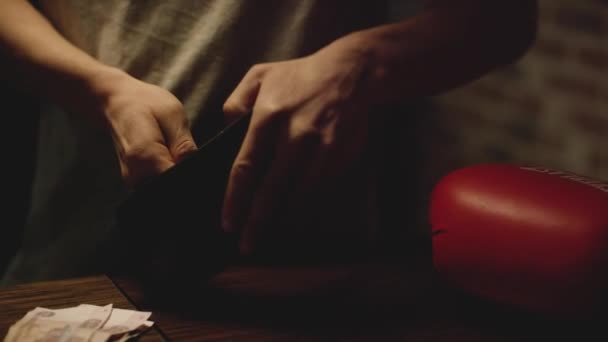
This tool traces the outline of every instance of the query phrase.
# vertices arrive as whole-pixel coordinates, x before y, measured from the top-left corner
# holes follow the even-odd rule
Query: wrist
[[[388,68],[379,57],[381,53],[378,51],[379,47],[372,34],[366,31],[358,31],[345,36],[331,43],[327,48],[334,50],[341,56],[343,61],[347,61],[356,66],[352,70],[357,70],[360,74],[358,78],[359,86],[359,93],[365,97],[370,104],[377,104],[386,100],[386,93],[385,84],[387,80]]]
[[[86,99],[90,108],[95,108],[96,111],[103,112],[107,106],[111,98],[115,95],[120,92],[119,87],[125,82],[133,79],[129,74],[124,71],[117,68],[103,65],[91,72],[85,80],[85,88],[88,95]]]
[[[125,72],[115,68],[95,62],[84,65],[80,64],[77,68],[73,68],[67,71],[51,69],[47,77],[37,84],[42,96],[63,107],[70,112],[77,115],[82,115],[95,117],[99,117],[103,114],[111,96],[117,92],[117,85],[123,81],[120,81],[129,77]],[[46,79],[55,80],[47,83]]]

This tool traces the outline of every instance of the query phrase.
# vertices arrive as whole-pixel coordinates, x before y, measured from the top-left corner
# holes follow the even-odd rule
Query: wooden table
[[[584,340],[595,333],[608,337],[603,331],[603,324],[588,322],[569,322],[526,314],[467,296],[449,289],[430,268],[396,263],[363,263],[350,265],[330,265],[322,267],[260,267],[246,266],[230,268],[212,280],[210,287],[192,291],[180,291],[169,288],[162,294],[150,294],[142,289],[141,283],[128,278],[114,278],[116,282],[140,308],[154,312],[160,328],[171,340],[225,341],[493,341]],[[180,281],[176,279],[172,285],[181,288]]]
[[[0,339],[5,337],[11,325],[20,319],[30,310],[38,306],[56,309],[75,306],[82,304],[106,305],[112,303],[114,307],[133,310],[137,309],[123,294],[120,289],[115,286],[111,279],[103,275],[90,277],[25,284],[7,288],[0,288]],[[157,329],[153,328],[142,337],[140,341],[161,341],[165,340],[159,333]],[[154,320],[154,315],[150,318]]]
[[[80,303],[102,304],[113,303],[119,307],[152,311],[155,328],[146,334],[142,340],[202,341],[481,341],[587,340],[593,333],[604,333],[601,322],[568,322],[535,317],[462,295],[450,290],[431,272],[396,264],[329,265],[322,267],[264,267],[244,266],[230,268],[212,280],[209,286],[194,286],[197,290],[178,290],[185,287],[177,278],[162,295],[145,292],[138,281],[127,277],[115,277],[111,280],[104,276],[23,285],[0,290],[0,333],[5,334],[8,327],[28,310],[36,306],[60,307],[76,305]]]

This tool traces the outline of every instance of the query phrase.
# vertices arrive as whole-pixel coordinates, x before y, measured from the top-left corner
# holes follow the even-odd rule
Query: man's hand
[[[232,169],[224,204],[224,227],[228,230],[242,230],[241,250],[248,253],[261,238],[273,215],[279,215],[285,207],[293,207],[299,191],[312,191],[321,179],[328,180],[328,176],[339,174],[360,151],[366,140],[368,105],[434,95],[471,81],[499,66],[513,62],[525,52],[536,35],[537,1],[519,0],[490,2],[479,0],[427,1],[427,8],[414,17],[395,23],[374,27],[346,35],[311,56],[291,61],[258,65],[251,69],[225,103],[225,111],[231,115],[253,110],[251,125]]]
[[[22,83],[25,89],[50,100],[79,115],[91,114],[95,119],[102,117],[110,127],[119,156],[123,176],[130,185],[134,185],[146,178],[164,171],[188,153],[196,149],[180,101],[166,90],[140,81],[119,70],[101,63],[73,45],[57,32],[51,23],[26,0],[0,1],[0,56],[6,62],[1,75],[10,77],[16,83]]]
[[[138,80],[122,72],[117,72],[109,76],[102,77],[100,81],[102,102],[102,112],[110,128],[115,144],[120,162],[122,175],[127,184],[131,186],[136,185],[147,178],[159,174],[169,168],[196,149],[182,105],[178,99],[169,92],[159,87]]]
[[[228,116],[237,115],[252,111],[251,124],[231,171],[223,209],[224,228],[229,231],[241,231],[241,252],[249,254],[266,234],[272,233],[265,230],[277,214],[289,209],[299,194],[321,188],[323,183],[340,174],[359,154],[367,139],[368,99],[362,86],[365,75],[365,58],[355,50],[336,45],[331,45],[314,54],[300,59],[257,65],[251,68],[225,103],[224,110]]]

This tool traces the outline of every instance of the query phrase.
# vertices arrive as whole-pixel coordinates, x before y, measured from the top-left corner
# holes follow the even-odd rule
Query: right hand
[[[168,91],[159,87],[136,79],[123,72],[115,72],[109,77],[104,77],[101,82],[103,84],[98,91],[102,101],[102,114],[110,129],[118,155],[122,176],[127,185],[132,187],[151,177],[163,172],[197,149],[191,134],[188,121],[181,103],[177,98]]]

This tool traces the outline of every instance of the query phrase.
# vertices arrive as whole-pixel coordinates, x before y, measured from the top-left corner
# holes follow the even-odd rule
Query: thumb
[[[121,165],[121,171],[123,178],[128,186],[135,187],[144,181],[165,171],[174,165],[173,159],[168,149],[163,143],[153,142],[140,149],[136,149],[128,156],[123,157],[124,161]]]
[[[166,136],[167,141],[167,145],[172,157],[175,162],[179,162],[197,150],[197,147],[190,132],[188,128],[184,128],[186,129],[182,129],[172,136],[170,135]]]
[[[190,129],[188,119],[180,106],[180,109],[172,113],[172,115],[159,122],[165,141],[165,142],[173,161],[178,162],[180,161],[197,150],[197,146],[193,139]]]

